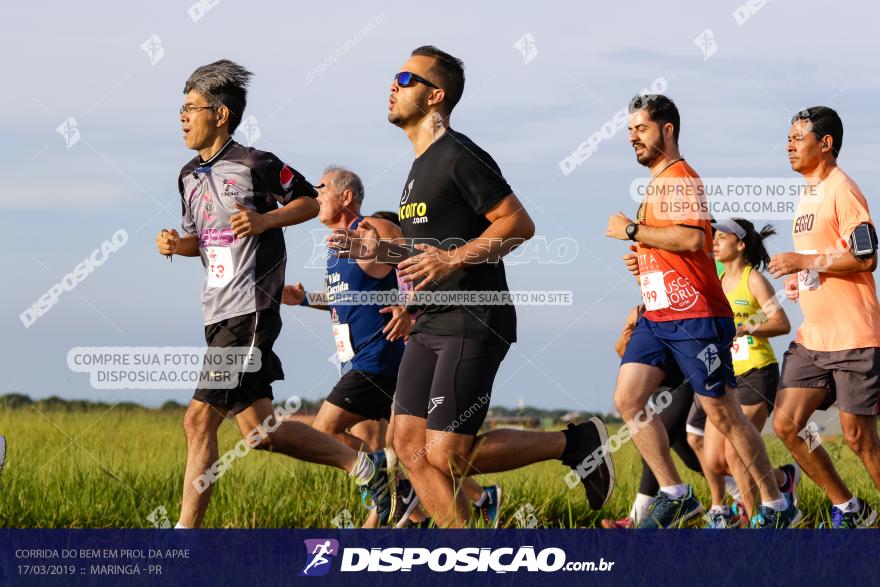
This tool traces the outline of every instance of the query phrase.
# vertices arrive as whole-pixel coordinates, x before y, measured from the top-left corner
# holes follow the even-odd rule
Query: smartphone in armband
[[[859,260],[864,260],[873,257],[876,251],[877,243],[877,236],[874,228],[871,224],[863,223],[856,227],[851,234],[850,239],[851,250],[855,258]]]

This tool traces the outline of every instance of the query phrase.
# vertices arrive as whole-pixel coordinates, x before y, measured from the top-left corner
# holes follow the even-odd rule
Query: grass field
[[[7,527],[132,528],[153,526],[147,517],[161,505],[173,525],[179,510],[185,450],[180,410],[148,410],[117,407],[110,410],[40,411],[25,407],[0,410],[0,432],[8,438],[8,459],[0,480],[0,525]],[[329,527],[341,511],[348,510],[357,526],[366,514],[348,477],[341,472],[299,462],[283,456],[253,452],[236,462],[217,485],[206,519],[206,527],[266,528],[307,527]],[[545,463],[504,474],[482,477],[481,481],[500,483],[505,491],[501,525],[514,527],[518,509],[534,517],[539,527],[595,527],[603,517],[621,517],[627,513],[638,482],[641,464],[631,442],[614,455],[618,486],[608,505],[600,511],[589,510],[582,489],[569,490],[562,478],[567,470],[558,462]],[[880,496],[859,462],[839,437],[825,437],[824,443],[851,489],[874,504],[880,503]],[[801,485],[800,502],[806,517],[804,525],[809,528],[828,518],[828,502],[806,477]],[[230,449],[240,437],[236,426],[230,421],[221,428],[220,452]],[[767,438],[772,461],[780,465],[789,459],[779,440]],[[694,484],[703,503],[708,505],[708,492],[700,477],[687,471],[685,481]]]

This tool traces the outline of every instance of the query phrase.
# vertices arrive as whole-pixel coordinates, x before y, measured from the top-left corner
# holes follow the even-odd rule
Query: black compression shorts
[[[488,409],[495,375],[509,348],[507,345],[456,336],[416,333],[410,337],[401,363],[395,397],[395,412],[399,415],[409,415],[427,419],[427,429],[472,435],[476,435],[484,422]]]

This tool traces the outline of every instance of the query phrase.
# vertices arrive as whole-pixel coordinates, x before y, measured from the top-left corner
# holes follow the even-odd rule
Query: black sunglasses
[[[402,71],[395,75],[394,78],[399,86],[404,87],[408,87],[417,82],[419,82],[436,89],[440,89],[440,88],[428,80],[414,73],[406,71]]]

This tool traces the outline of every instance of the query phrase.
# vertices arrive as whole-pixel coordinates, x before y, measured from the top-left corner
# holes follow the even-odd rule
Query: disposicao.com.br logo
[[[306,563],[299,576],[322,576],[327,574],[331,567],[333,558],[335,558],[339,551],[339,544],[337,540],[331,539],[304,539],[307,556]]]
[[[610,572],[615,563],[611,561],[567,561],[564,549],[552,547],[536,551],[533,546],[522,546],[517,548],[507,547],[492,548],[484,547],[467,547],[458,549],[445,547],[431,549],[418,547],[397,547],[375,548],[347,547],[342,550],[339,568],[340,572],[410,572],[415,567],[424,567],[433,572],[483,572],[508,573],[521,571],[532,572],[579,571]],[[314,576],[327,574],[331,566],[330,557],[335,557],[339,552],[338,542],[333,540],[305,540],[308,557],[301,576]]]

